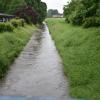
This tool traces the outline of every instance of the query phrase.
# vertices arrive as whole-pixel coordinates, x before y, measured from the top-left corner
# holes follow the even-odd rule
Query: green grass
[[[91,100],[100,100],[100,27],[96,28],[91,28],[85,29],[81,27],[77,26],[73,26],[64,22],[64,19],[48,19],[46,20],[53,38],[60,54],[61,55],[64,66],[64,71],[67,76],[69,80],[70,90],[70,95],[73,97],[90,99]]]
[[[31,25],[25,25],[25,27],[21,27],[14,29],[14,32],[5,32],[1,33],[0,31],[0,79],[5,76],[6,73],[10,65],[18,55],[23,48],[30,38],[33,32],[36,28],[35,26]]]

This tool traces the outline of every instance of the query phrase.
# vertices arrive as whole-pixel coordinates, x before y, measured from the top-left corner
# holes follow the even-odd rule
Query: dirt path
[[[44,29],[43,29],[40,31],[35,33],[20,55],[15,61],[11,67],[10,71],[9,71],[7,76],[4,82],[3,81],[1,85],[0,83],[0,95],[5,96],[5,95],[8,96],[64,96],[68,95],[68,93],[67,82],[65,77],[63,74],[62,66],[60,57],[59,56],[54,44],[49,33],[48,29],[46,25],[44,25]]]

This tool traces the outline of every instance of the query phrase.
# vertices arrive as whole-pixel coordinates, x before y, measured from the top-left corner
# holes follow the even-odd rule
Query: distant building
[[[4,14],[5,13],[0,13],[0,22],[5,22],[15,17],[14,15]]]
[[[48,18],[63,18],[63,14],[60,14],[58,10],[56,9],[49,9],[47,15]]]
[[[55,15],[51,16],[54,18],[63,18],[63,14],[57,14]]]

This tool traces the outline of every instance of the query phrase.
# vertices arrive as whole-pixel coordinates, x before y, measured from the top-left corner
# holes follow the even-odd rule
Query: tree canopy
[[[57,9],[49,9],[48,12],[47,17],[50,17],[48,18],[53,17],[53,15],[58,15],[59,13]]]
[[[24,17],[25,19],[29,19],[29,20],[34,22],[37,23],[42,23],[46,16],[47,12],[47,7],[46,3],[42,2],[40,1],[42,0],[0,0],[0,12],[5,13],[19,15],[19,17]],[[29,14],[30,11],[31,14]],[[36,16],[33,16],[34,15]],[[33,21],[34,20],[36,21]]]
[[[64,7],[64,14],[66,18],[66,20],[69,24],[70,23],[78,25],[84,24],[88,26],[86,27],[91,26],[100,26],[100,0],[72,0],[69,4]]]

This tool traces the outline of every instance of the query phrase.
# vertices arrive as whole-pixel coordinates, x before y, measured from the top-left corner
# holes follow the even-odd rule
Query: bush
[[[14,27],[10,24],[12,23],[7,22],[3,23],[5,22],[1,22],[0,25],[0,32],[9,31],[13,31]]]
[[[92,27],[95,26],[100,26],[100,17],[90,17],[83,20],[83,27],[86,28]]]
[[[93,25],[95,22],[95,18],[94,17],[90,17],[83,20],[83,27],[86,28],[93,26]]]
[[[96,17],[95,20],[95,24],[96,26],[100,26],[100,17]]]
[[[67,17],[67,23],[68,21],[72,24],[77,25],[82,25],[83,18],[81,13],[76,12],[74,13],[73,13],[68,16]]]
[[[24,19],[20,19],[21,23],[21,25],[23,28],[25,24],[25,20]]]
[[[19,24],[18,20],[14,19],[10,20],[11,24],[16,28],[20,25]]]
[[[23,28],[25,21],[22,19],[13,19],[9,21],[11,22],[11,24],[16,28],[20,26],[22,26]]]
[[[24,19],[13,19],[8,22],[0,22],[0,32],[5,32],[6,31],[10,32],[14,30],[14,26],[16,28],[21,26],[24,27],[25,23]]]
[[[0,22],[0,32],[5,31],[5,23]]]
[[[6,32],[7,31],[13,31],[14,29],[14,27],[10,24],[12,23],[7,23],[9,22],[5,23]]]
[[[79,16],[76,16],[72,18],[72,24],[77,25],[81,25],[82,23],[83,18]]]
[[[68,15],[65,20],[65,22],[70,23],[69,18],[68,20]]]

